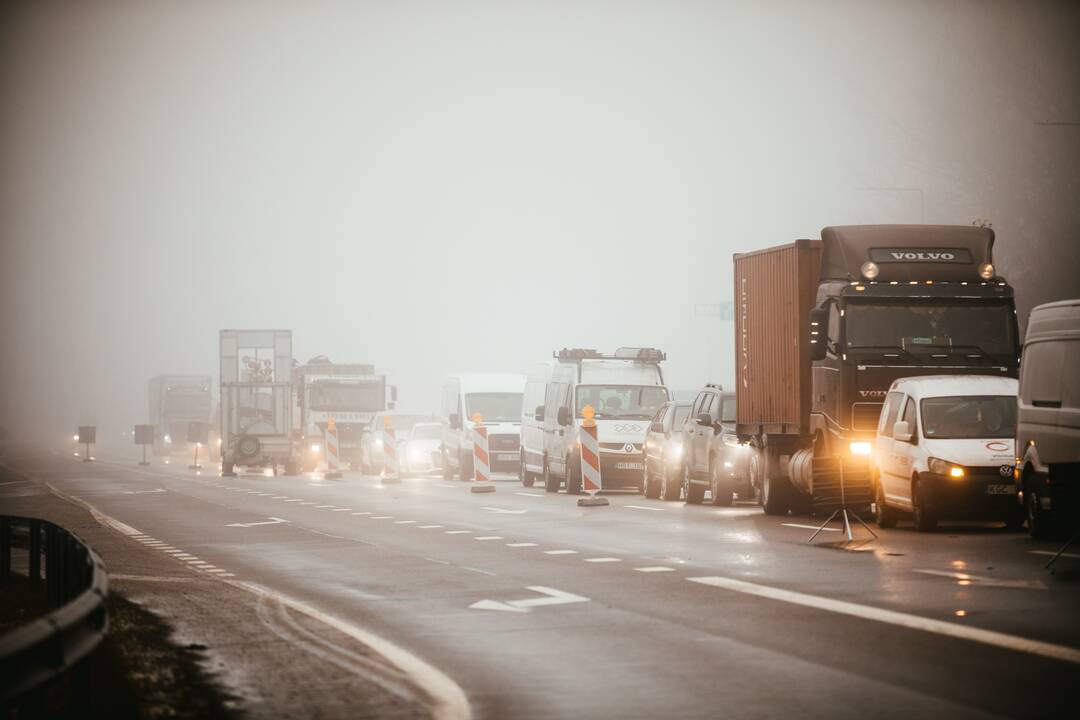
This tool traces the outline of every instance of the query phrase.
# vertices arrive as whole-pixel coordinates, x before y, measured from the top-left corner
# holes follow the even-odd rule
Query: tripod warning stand
[[[821,526],[816,529],[807,542],[812,542],[839,515],[848,541],[853,540],[851,517],[861,524],[875,539],[876,534],[862,519],[854,508],[868,506],[872,495],[872,487],[869,481],[869,472],[861,468],[859,472],[852,472],[853,478],[849,479],[845,471],[845,463],[843,457],[815,457],[813,461],[813,504],[815,512],[824,512],[832,507],[832,512]]]

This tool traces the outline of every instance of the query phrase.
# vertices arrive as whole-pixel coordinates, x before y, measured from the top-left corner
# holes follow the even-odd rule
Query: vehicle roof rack
[[[704,387],[717,390],[723,393],[723,388],[722,384],[714,383],[706,383]]]
[[[626,360],[645,363],[657,363],[666,359],[666,354],[661,350],[654,348],[620,347],[611,355],[604,354],[594,349],[576,348],[565,348],[553,352],[552,356],[558,360],[579,362],[585,359],[609,359]]]

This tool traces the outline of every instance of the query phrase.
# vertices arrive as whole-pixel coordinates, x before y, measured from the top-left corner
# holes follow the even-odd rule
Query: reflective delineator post
[[[324,437],[324,443],[326,450],[327,470],[324,477],[328,479],[338,479],[342,477],[340,470],[338,436],[336,428],[336,422],[332,416],[328,419]]]
[[[401,483],[399,463],[397,452],[396,434],[392,417],[384,414],[383,443],[384,465],[381,477],[381,484]]]
[[[597,427],[595,419],[595,409],[590,405],[586,405],[582,410],[583,421],[579,429],[579,435],[581,450],[581,462],[582,486],[588,497],[578,499],[577,504],[583,507],[606,506],[610,504],[607,498],[599,497],[597,493],[602,489],[602,484]]]
[[[474,481],[471,486],[470,491],[474,493],[482,493],[495,492],[495,487],[490,481],[489,449],[487,428],[483,424],[482,414],[478,412],[471,416],[474,424],[473,431],[473,451]]]

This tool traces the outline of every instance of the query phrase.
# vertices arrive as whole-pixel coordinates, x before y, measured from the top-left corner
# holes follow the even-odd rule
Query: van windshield
[[[470,421],[477,412],[481,415],[483,422],[511,422],[520,423],[521,419],[523,400],[523,393],[472,393],[465,396],[467,414]]]
[[[975,397],[942,397],[926,398],[921,401],[923,434],[928,439],[982,439],[1011,438],[1015,435],[1017,415],[1017,399],[1013,396],[979,396]]]
[[[589,404],[595,409],[597,418],[623,418],[650,419],[661,405],[670,399],[666,387],[652,385],[646,386],[624,385],[579,385],[576,389],[576,411],[578,417],[582,417],[582,409]]]

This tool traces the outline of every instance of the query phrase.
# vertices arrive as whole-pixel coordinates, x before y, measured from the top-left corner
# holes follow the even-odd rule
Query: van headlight
[[[961,479],[965,477],[966,473],[965,469],[961,466],[938,458],[931,457],[928,461],[928,468],[932,473],[955,479]]]
[[[849,452],[855,456],[870,456],[872,449],[872,444],[868,441],[853,441],[849,443]]]

